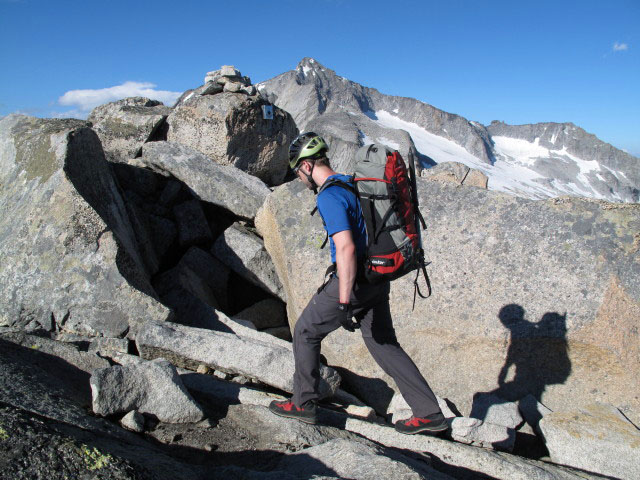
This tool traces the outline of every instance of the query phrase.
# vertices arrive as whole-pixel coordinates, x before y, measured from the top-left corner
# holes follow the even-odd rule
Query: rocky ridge
[[[562,199],[551,202],[532,202],[486,191],[486,176],[461,164],[442,164],[419,180],[423,213],[430,223],[428,248],[435,288],[434,298],[410,311],[408,278],[393,283],[392,298],[397,334],[435,388],[452,427],[447,437],[405,436],[395,432],[388,421],[408,414],[392,383],[373,367],[356,336],[340,331],[328,337],[322,374],[325,390],[316,427],[282,419],[267,412],[268,403],[290,393],[293,368],[289,330],[324,269],[320,220],[306,215],[314,198],[297,183],[278,186],[282,166],[268,161],[296,132],[290,116],[254,93],[249,80],[231,66],[207,74],[204,86],[186,93],[173,109],[137,97],[95,109],[92,123],[13,116],[0,119],[1,208],[0,235],[0,467],[11,478],[250,478],[438,478],[581,479],[609,475],[636,476],[637,428],[636,379],[624,373],[637,371],[638,265],[638,207]],[[217,155],[202,152],[197,141],[202,135],[216,136],[215,145],[252,143],[260,148]],[[169,131],[182,123],[234,126],[168,139]],[[617,444],[589,440],[607,427],[619,432]],[[606,411],[601,426],[583,427],[598,412]],[[580,432],[580,462],[572,458],[576,430]],[[615,457],[620,468],[608,469],[606,460]],[[209,118],[198,105],[204,101],[211,106]],[[273,106],[273,119],[269,119],[262,106]],[[588,406],[593,400],[610,404],[596,408]],[[550,268],[560,272],[546,284]],[[132,128],[105,128],[119,122]],[[409,338],[422,338],[419,350]],[[498,294],[486,296],[487,284]],[[569,404],[580,413],[565,413]]]
[[[489,188],[529,198],[540,199],[564,195],[583,196],[618,202],[638,202],[640,195],[640,160],[617,149],[570,123],[546,123],[531,125],[509,125],[495,121],[487,126],[441,110],[415,99],[382,94],[375,89],[363,86],[338,75],[315,60],[307,57],[301,60],[295,69],[258,84],[258,89],[265,98],[291,113],[299,129],[316,131],[326,137],[331,146],[331,157],[340,171],[351,171],[354,153],[361,145],[378,142],[386,144],[398,150],[405,158],[414,157],[427,167],[436,163],[458,161],[481,171],[489,177]]]

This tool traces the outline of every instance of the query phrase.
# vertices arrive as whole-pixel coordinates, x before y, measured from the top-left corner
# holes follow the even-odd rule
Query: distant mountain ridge
[[[343,171],[351,171],[353,154],[363,144],[374,142],[384,143],[399,150],[405,157],[413,156],[425,166],[448,161],[457,161],[482,171],[489,177],[489,188],[529,198],[545,198],[567,195],[581,196],[619,202],[638,202],[640,198],[640,159],[613,147],[571,123],[543,123],[524,125],[510,125],[495,121],[487,126],[441,110],[412,98],[386,95],[375,89],[363,86],[338,75],[312,58],[306,57],[292,70],[256,85],[263,96],[291,114],[300,130],[314,130],[325,136],[331,145],[330,153],[336,168]]]

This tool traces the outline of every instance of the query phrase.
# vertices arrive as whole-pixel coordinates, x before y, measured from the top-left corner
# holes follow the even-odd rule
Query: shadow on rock
[[[498,375],[498,387],[491,392],[476,392],[470,417],[486,420],[489,408],[495,405],[519,400],[530,394],[540,402],[548,385],[563,384],[571,372],[571,364],[568,354],[568,346],[566,336],[566,313],[562,315],[556,312],[546,312],[538,322],[530,322],[525,317],[525,310],[518,304],[508,304],[500,310],[498,317],[502,323],[510,332],[510,341],[505,362]],[[492,402],[475,400],[482,396],[490,396]]]

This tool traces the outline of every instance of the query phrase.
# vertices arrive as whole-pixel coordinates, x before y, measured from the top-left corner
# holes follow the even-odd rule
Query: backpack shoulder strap
[[[357,196],[357,190],[355,186],[341,180],[333,178],[327,181],[322,185],[318,192],[318,196],[325,190],[330,187],[334,185],[339,186],[353,193]],[[320,248],[324,249],[327,243],[329,238],[327,232],[323,243]],[[317,204],[310,213],[312,217],[318,210]],[[356,176],[354,175],[350,177],[353,179]],[[323,223],[324,225],[324,218]]]
[[[325,190],[330,187],[334,185],[342,187],[344,189],[353,193],[357,196],[358,192],[357,193],[357,188],[353,185],[342,180],[337,179],[333,178],[335,179],[330,179],[323,184],[318,191],[318,196]],[[314,215],[318,209],[317,205],[310,213],[310,215]],[[354,175],[350,177],[353,179],[356,176]]]

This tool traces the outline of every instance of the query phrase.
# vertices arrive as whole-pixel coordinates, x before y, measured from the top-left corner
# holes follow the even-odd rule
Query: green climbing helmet
[[[320,156],[328,150],[328,146],[322,137],[313,132],[306,132],[301,134],[292,141],[289,148],[289,165],[292,170],[295,170],[298,165],[302,160],[307,159],[311,160]]]

